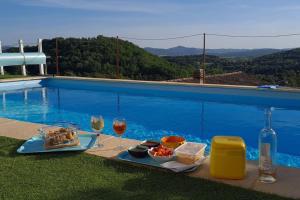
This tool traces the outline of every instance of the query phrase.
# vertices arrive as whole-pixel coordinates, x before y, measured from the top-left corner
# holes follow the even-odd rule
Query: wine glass
[[[99,147],[97,148],[103,147],[103,144],[100,144],[100,134],[104,127],[104,118],[100,115],[98,116],[91,116],[91,127],[94,132],[97,133],[97,145],[96,143],[94,147]]]
[[[114,131],[120,139],[119,146],[118,145],[117,149],[121,150],[123,149],[122,142],[122,138],[121,138],[122,136],[125,132],[127,127],[126,120],[123,118],[115,118],[113,121],[113,127]]]

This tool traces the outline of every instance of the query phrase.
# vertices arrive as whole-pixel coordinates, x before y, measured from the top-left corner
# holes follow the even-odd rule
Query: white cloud
[[[98,11],[103,11],[126,12],[135,12],[152,13],[156,13],[173,12],[182,9],[182,5],[177,4],[175,3],[159,1],[159,0],[146,1],[138,0],[80,0],[27,0],[25,1],[17,0],[17,2],[23,5],[31,6],[52,7],[60,8],[75,9],[85,10]]]
[[[298,5],[284,5],[286,6],[281,6],[276,8],[276,10],[281,11],[287,12],[290,11],[300,11],[300,6]]]

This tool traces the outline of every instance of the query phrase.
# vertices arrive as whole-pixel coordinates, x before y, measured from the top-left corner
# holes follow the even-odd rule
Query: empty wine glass
[[[100,136],[102,129],[103,131],[104,125],[104,118],[100,115],[98,116],[91,116],[91,127],[94,132],[97,133],[97,145],[96,143],[94,147],[99,147],[97,148],[103,147],[103,144],[100,143]]]
[[[114,131],[120,139],[119,146],[118,145],[117,149],[121,150],[123,149],[122,142],[122,138],[121,138],[124,133],[125,133],[127,125],[126,122],[127,121],[123,118],[115,118],[113,121],[113,127]]]

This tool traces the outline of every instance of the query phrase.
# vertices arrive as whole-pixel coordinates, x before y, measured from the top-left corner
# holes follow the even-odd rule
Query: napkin
[[[184,164],[176,161],[172,161],[166,162],[160,165],[163,167],[171,170],[175,172],[182,172],[192,168],[195,168],[199,166],[203,163],[206,158],[204,155],[202,158],[201,158],[193,164]]]

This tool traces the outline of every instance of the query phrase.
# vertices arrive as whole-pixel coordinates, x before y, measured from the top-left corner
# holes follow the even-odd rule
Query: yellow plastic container
[[[211,143],[210,162],[210,175],[216,178],[229,179],[243,179],[246,174],[246,147],[244,142],[241,137],[229,136],[214,136]]]

